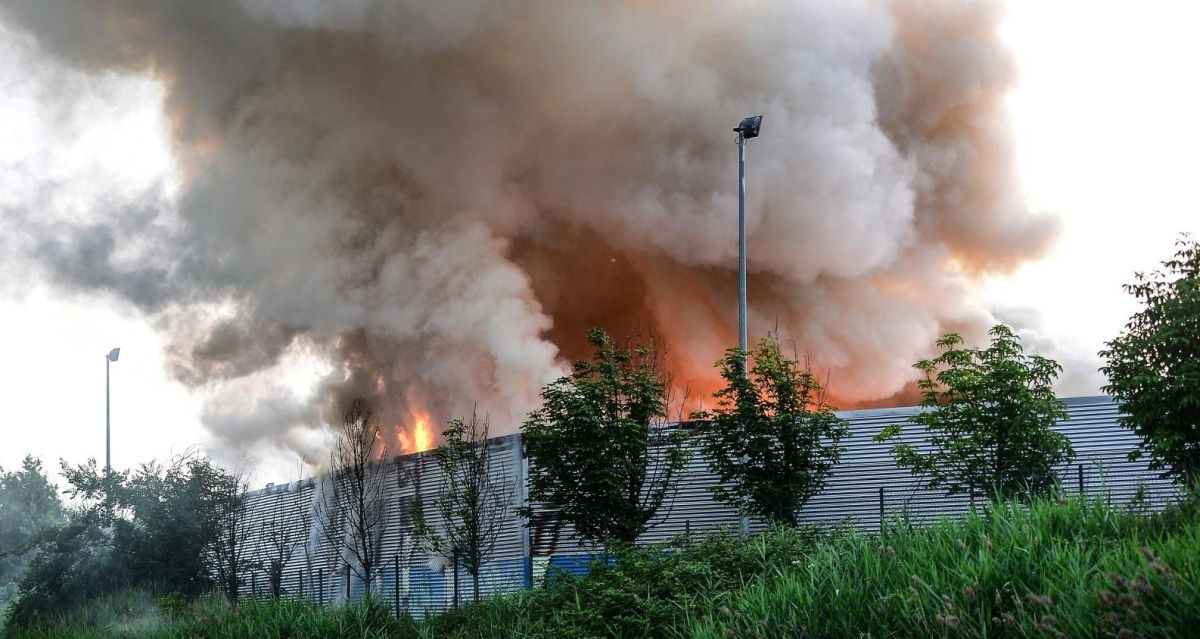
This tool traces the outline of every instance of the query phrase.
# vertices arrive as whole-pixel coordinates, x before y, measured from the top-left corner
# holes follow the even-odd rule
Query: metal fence
[[[886,425],[901,423],[920,409],[912,407],[842,412],[852,428],[846,452],[823,493],[813,498],[800,512],[802,522],[818,524],[849,524],[868,531],[877,530],[882,520],[902,514],[917,523],[961,515],[971,507],[970,498],[925,489],[921,480],[894,465],[888,445],[871,440]],[[415,499],[432,502],[442,485],[440,470],[428,452],[397,457],[385,462],[388,483],[378,559],[381,567],[372,584],[372,592],[399,612],[422,616],[471,599],[472,581],[465,571],[426,551],[416,537],[411,511]],[[322,489],[321,480],[307,479],[250,493],[248,560],[264,562],[276,551],[271,532],[291,526],[298,544],[283,569],[281,595],[331,604],[363,598],[366,588],[350,569],[350,562],[318,530],[311,513]],[[516,511],[524,502],[529,460],[524,457],[519,434],[493,438],[492,480],[507,487],[512,497],[492,558],[482,569],[480,581],[483,596],[516,591],[542,581],[551,566],[574,572],[583,572],[596,550],[579,544],[546,505],[533,504],[530,525]],[[1160,509],[1179,495],[1177,487],[1148,470],[1145,463],[1128,462],[1127,455],[1138,443],[1133,434],[1116,425],[1117,408],[1110,398],[1101,396],[1065,399],[1070,418],[1054,427],[1072,440],[1077,460],[1056,470],[1064,490],[1127,505],[1133,499],[1146,509]],[[680,534],[738,529],[737,511],[713,500],[709,491],[717,481],[697,449],[678,478],[674,495],[638,542],[656,543]],[[261,565],[249,573],[242,587],[244,596],[264,597],[269,593],[267,572]],[[906,427],[900,439],[920,446],[925,438],[918,427]],[[765,522],[751,520],[751,531],[764,530]],[[430,512],[434,527],[443,524]]]

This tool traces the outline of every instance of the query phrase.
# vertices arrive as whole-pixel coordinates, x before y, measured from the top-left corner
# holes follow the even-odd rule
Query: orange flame
[[[420,412],[415,412],[414,424],[410,432],[402,424],[398,426],[399,437],[403,453],[408,454],[426,451],[433,447],[434,435],[429,425],[430,419],[428,415]]]

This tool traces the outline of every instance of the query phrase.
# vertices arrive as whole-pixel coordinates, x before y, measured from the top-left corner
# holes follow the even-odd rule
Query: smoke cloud
[[[514,428],[537,401],[538,390],[584,352],[586,327],[600,325],[617,334],[642,326],[668,339],[675,378],[701,396],[717,384],[712,364],[736,339],[737,190],[733,126],[743,116],[764,113],[763,135],[748,145],[749,326],[754,337],[776,328],[832,376],[833,393],[844,407],[897,399],[939,333],[952,329],[978,336],[993,318],[969,299],[974,282],[1043,254],[1057,233],[1054,219],[1027,211],[1014,178],[1004,95],[1014,79],[1013,63],[995,33],[1002,14],[994,2],[948,0],[731,2],[717,0],[560,2],[518,0],[271,2],[267,0],[139,1],[4,0],[0,16],[10,29],[31,35],[44,56],[85,74],[142,73],[162,84],[181,181],[177,192],[114,203],[87,225],[51,224],[15,211],[32,239],[22,247],[60,285],[107,292],[134,302],[172,337],[172,374],[192,386],[261,379],[300,343],[333,364],[313,401],[272,389],[246,410],[210,406],[204,421],[230,444],[310,439],[296,432],[335,420],[339,401],[362,393],[403,431],[420,412],[440,421],[479,404],[499,431]]]

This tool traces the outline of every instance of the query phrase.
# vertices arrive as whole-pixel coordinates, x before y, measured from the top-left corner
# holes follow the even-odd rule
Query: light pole
[[[106,356],[106,421],[106,475],[111,475],[111,409],[110,386],[110,367],[112,362],[116,362],[119,358],[120,348],[113,348]]]
[[[746,140],[758,137],[761,125],[762,115],[745,117],[734,130],[738,135],[739,169],[739,347],[744,358],[748,355],[747,317],[747,261],[745,219],[745,152]],[[744,503],[739,516],[739,527],[742,538],[749,535],[749,522]]]
[[[763,115],[744,118],[734,130],[738,135],[739,167],[739,347],[744,353],[748,351],[747,320],[747,261],[745,219],[745,152],[746,140],[758,137]]]

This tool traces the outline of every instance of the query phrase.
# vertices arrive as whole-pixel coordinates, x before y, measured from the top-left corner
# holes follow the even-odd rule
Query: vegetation
[[[696,415],[710,422],[704,432],[703,443],[712,469],[721,480],[713,491],[716,498],[774,522],[789,525],[796,525],[799,508],[824,489],[826,480],[845,449],[839,442],[849,433],[847,421],[834,415],[835,409],[826,402],[825,390],[813,372],[785,355],[775,338],[762,338],[753,354],[753,364],[747,376],[747,354],[739,349],[730,349],[718,365],[726,386],[715,394],[718,406],[712,412]]]
[[[479,572],[490,557],[512,494],[492,481],[487,417],[449,422],[443,447],[433,453],[445,482],[436,501],[412,507],[417,534],[431,550],[471,573],[475,603],[421,619],[397,618],[373,593],[385,523],[386,440],[368,405],[356,400],[343,415],[327,478],[314,497],[314,525],[363,584],[364,601],[325,608],[282,590],[282,570],[307,541],[293,532],[309,513],[264,515],[257,555],[250,557],[246,489],[240,478],[195,455],[117,475],[98,471],[95,461],[63,470],[76,504],[63,519],[56,496],[34,459],[16,473],[0,473],[0,540],[19,552],[0,552],[0,572],[25,567],[4,636],[21,639],[47,637],[400,637],[616,637],[713,638],[785,636],[808,637],[1183,637],[1200,623],[1200,497],[1193,496],[1156,514],[1099,501],[1055,499],[1054,467],[1074,457],[1069,442],[1050,427],[1068,415],[1050,388],[1060,369],[1053,360],[1024,354],[1018,336],[998,325],[985,349],[964,348],[957,334],[938,340],[942,355],[918,363],[923,408],[908,423],[924,427],[929,447],[898,442],[893,449],[898,464],[926,477],[930,486],[987,497],[988,508],[919,528],[899,518],[868,534],[846,525],[824,530],[800,528],[796,512],[822,489],[843,453],[849,425],[835,415],[815,374],[768,337],[751,353],[732,348],[718,364],[726,384],[699,437],[721,482],[715,496],[774,524],[764,533],[743,539],[725,532],[638,548],[633,545],[666,500],[685,461],[681,431],[666,428],[672,386],[658,344],[632,339],[622,348],[597,328],[589,334],[594,356],[542,390],[543,405],[522,427],[530,464],[530,499],[554,505],[581,540],[603,544],[606,551],[583,578],[553,568],[540,587],[480,601]],[[1191,346],[1174,328],[1133,337],[1153,322],[1136,317],[1108,352],[1114,388],[1139,393],[1152,369],[1194,381],[1172,350]],[[1159,468],[1195,488],[1197,467],[1185,421],[1189,412],[1152,413],[1157,404],[1146,399],[1125,413]],[[1192,242],[1166,267],[1187,272],[1169,289],[1135,289],[1140,298],[1195,300],[1200,249]],[[268,570],[269,598],[241,597],[244,571],[253,566]],[[1166,360],[1114,364],[1140,345]],[[901,436],[901,425],[891,425],[876,438],[887,442]],[[1188,389],[1171,397],[1190,407]]]
[[[588,577],[559,575],[542,588],[491,599],[421,621],[391,619],[385,607],[373,603],[324,609],[299,601],[247,602],[235,610],[217,596],[188,606],[134,616],[114,609],[109,619],[75,616],[58,623],[20,630],[13,637],[217,637],[508,638],[658,637],[697,638],[802,636],[821,637],[1185,637],[1200,621],[1200,507],[1194,499],[1150,517],[1108,507],[1104,501],[1033,500],[1029,502],[1000,502],[984,512],[919,528],[894,520],[878,535],[843,529],[819,532],[780,527],[743,540],[726,534],[677,539],[663,546],[619,551],[616,564],[598,563]]]
[[[42,529],[53,526],[61,522],[64,515],[63,508],[56,490],[44,473],[40,460],[26,455],[19,470],[9,471],[0,468],[0,621],[2,621],[8,604],[17,594],[17,583],[29,562],[30,554],[24,551],[36,542],[37,536]]]
[[[1129,455],[1131,460],[1148,457],[1151,467],[1193,489],[1200,487],[1200,243],[1186,235],[1180,237],[1174,257],[1162,263],[1162,269],[1149,274],[1137,273],[1134,282],[1123,287],[1140,302],[1142,309],[1132,316],[1119,336],[1108,343],[1100,355],[1107,361],[1101,369],[1110,382],[1102,389],[1119,401],[1121,412],[1120,423],[1141,438],[1140,448]]]
[[[987,348],[962,348],[963,339],[956,334],[947,334],[936,343],[944,352],[935,359],[919,361],[914,367],[921,372],[921,406],[929,409],[909,417],[908,424],[924,426],[931,450],[923,451],[908,443],[898,443],[892,448],[898,465],[928,478],[928,487],[945,489],[949,494],[964,493],[992,498],[1046,495],[1057,482],[1053,468],[1075,457],[1068,438],[1052,429],[1056,421],[1069,419],[1065,406],[1056,396],[1051,386],[1062,368],[1051,359],[1024,354],[1019,337],[1002,324],[990,329],[991,342]],[[885,442],[899,436],[902,427],[893,424],[875,438]]]
[[[618,347],[601,329],[592,329],[588,339],[594,350],[592,360],[575,362],[572,374],[550,383],[542,391],[543,406],[522,425],[525,446],[531,460],[529,476],[530,500],[553,504],[582,540],[607,544],[631,543],[637,539],[672,490],[674,476],[686,462],[678,433],[669,433],[665,423],[670,404],[671,383],[662,366],[664,352],[652,338],[643,343],[633,337],[625,347]]]
[[[483,566],[492,556],[513,495],[513,488],[504,481],[493,477],[492,444],[489,440],[489,419],[485,415],[481,420],[474,410],[469,420],[453,419],[443,433],[444,444],[432,452],[439,466],[443,483],[433,506],[441,521],[441,530],[428,523],[423,503],[414,502],[413,512],[417,534],[422,537],[433,552],[466,570],[472,579],[473,601],[480,599],[480,573]]]
[[[229,601],[237,602],[247,572],[257,564],[249,554],[249,543],[252,532],[247,501],[247,486],[240,473],[234,474],[222,472],[212,477],[208,490],[214,503],[216,535],[208,542],[207,557],[218,589]]]
[[[258,549],[256,563],[263,568],[267,578],[267,595],[276,600],[285,594],[283,585],[284,571],[288,564],[297,553],[307,553],[307,537],[310,531],[311,517],[311,510],[308,504],[298,504],[294,502],[277,499],[261,521],[261,544]]]
[[[380,549],[382,544],[381,534],[386,518],[385,496],[387,469],[376,460],[389,457],[389,446],[370,405],[363,399],[354,399],[343,412],[341,424],[335,434],[334,448],[330,455],[329,473],[321,480],[321,496],[316,502],[316,525],[328,546],[337,550],[329,559],[335,561],[340,557],[346,557],[349,568],[368,594],[383,565]]]
[[[777,573],[760,575],[745,588],[714,598],[693,613],[683,635],[696,638],[774,636],[852,637],[868,636],[943,637],[1025,636],[1030,637],[1119,637],[1186,636],[1200,619],[1200,528],[1194,506],[1149,519],[1112,512],[1101,503],[1038,501],[1028,508],[1011,501],[995,505],[987,512],[921,529],[896,524],[879,537],[846,533],[815,545],[808,553]]]
[[[218,567],[211,562],[228,519],[230,486],[238,486],[236,479],[204,458],[190,455],[175,459],[171,465],[146,464],[133,473],[108,473],[99,469],[94,459],[80,466],[64,466],[64,476],[77,503],[64,523],[43,529],[28,548],[33,557],[18,586],[18,599],[10,606],[8,622],[14,625],[30,625],[104,594],[130,588],[152,589],[194,597],[218,586]]]

